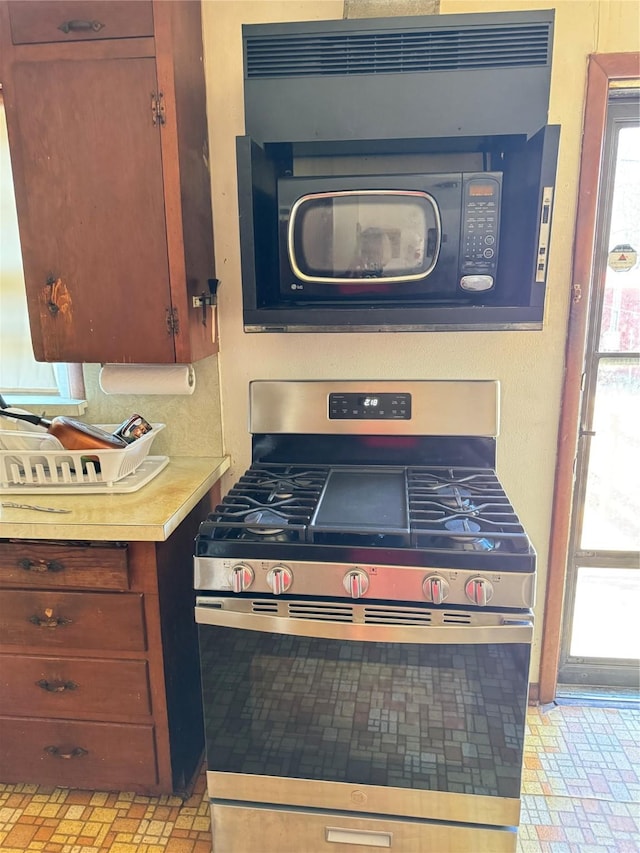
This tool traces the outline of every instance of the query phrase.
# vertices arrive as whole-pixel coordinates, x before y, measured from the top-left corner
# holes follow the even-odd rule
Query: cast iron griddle
[[[328,475],[326,485],[311,523],[311,528],[324,532],[350,533],[366,532],[408,534],[409,528],[405,468],[383,468],[378,470],[357,468],[331,469]]]

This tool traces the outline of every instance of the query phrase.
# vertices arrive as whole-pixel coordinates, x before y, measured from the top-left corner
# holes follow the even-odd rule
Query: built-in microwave
[[[379,176],[285,177],[278,180],[278,241],[280,298],[285,302],[294,303],[310,300],[347,303],[408,297],[427,302],[435,300],[466,301],[479,294],[484,295],[495,286],[499,257],[502,176],[500,172],[473,172],[469,173],[409,174]]]
[[[547,124],[553,46],[554,10],[545,10],[246,24],[242,26],[245,135],[236,139],[243,318],[246,332],[461,331],[543,328],[560,127]]]
[[[237,137],[238,195],[244,329],[248,332],[492,330],[542,328],[547,277],[559,126],[546,126],[532,137],[402,141],[258,144],[250,136]]]

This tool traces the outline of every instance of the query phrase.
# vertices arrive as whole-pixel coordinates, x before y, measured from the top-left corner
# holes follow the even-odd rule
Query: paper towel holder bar
[[[119,394],[152,395],[190,395],[194,393],[196,381],[196,374],[192,364],[185,365],[123,364],[115,364],[105,363],[100,366],[99,385],[102,392],[108,395]]]

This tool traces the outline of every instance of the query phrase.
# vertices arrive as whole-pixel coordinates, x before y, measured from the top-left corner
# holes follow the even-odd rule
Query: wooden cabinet
[[[19,782],[89,788],[127,790],[145,794],[188,793],[199,768],[204,747],[197,633],[194,619],[193,542],[199,523],[219,498],[218,486],[194,508],[167,541],[119,543],[0,541],[0,782]]]
[[[37,361],[141,363],[188,363],[216,352],[215,314],[210,307],[200,307],[215,277],[200,2],[159,0],[43,2],[0,2],[0,75],[5,103],[32,340]]]

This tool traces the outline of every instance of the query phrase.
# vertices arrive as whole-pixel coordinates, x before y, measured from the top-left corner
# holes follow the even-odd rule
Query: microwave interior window
[[[435,266],[440,246],[440,218],[434,199],[426,193],[418,192],[349,191],[340,193],[322,193],[303,196],[295,204],[290,218],[288,247],[290,264],[298,277],[307,281],[347,282],[356,283],[374,278],[389,281],[398,280],[407,281],[425,279]]]

